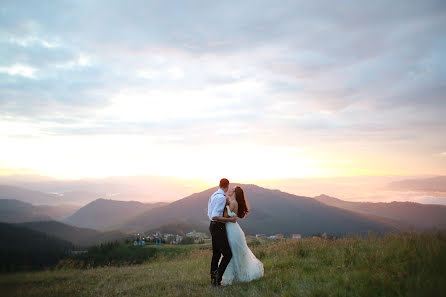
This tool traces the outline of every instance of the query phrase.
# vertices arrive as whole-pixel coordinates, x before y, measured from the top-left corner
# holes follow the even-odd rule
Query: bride
[[[234,281],[247,282],[262,277],[264,273],[263,263],[257,259],[247,245],[245,235],[243,231],[237,222],[233,223],[227,221],[226,226],[227,237],[232,253],[232,257],[223,275],[222,285],[229,285]],[[237,186],[233,190],[228,192],[227,197],[228,203],[224,213],[224,217],[234,217],[243,218],[249,213],[248,205],[243,191],[241,187]]]

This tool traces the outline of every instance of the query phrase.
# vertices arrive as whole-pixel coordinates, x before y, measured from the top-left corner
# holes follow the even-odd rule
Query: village
[[[134,234],[134,240],[133,245],[137,246],[141,246],[147,243],[155,243],[157,246],[163,244],[203,244],[206,240],[210,240],[210,236],[205,233],[193,230],[183,235],[168,233],[163,233],[159,231],[150,234],[138,233]],[[300,239],[302,238],[301,234],[291,234],[290,236],[286,236],[283,234],[280,233],[271,235],[263,234],[257,234],[254,236],[248,235],[246,239],[260,239],[275,240],[287,238],[296,239]]]

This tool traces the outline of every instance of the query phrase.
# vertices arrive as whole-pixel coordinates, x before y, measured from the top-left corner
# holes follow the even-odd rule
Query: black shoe
[[[216,278],[217,282],[216,280],[217,284],[217,286],[221,286],[222,279],[222,275],[221,275],[217,272]]]

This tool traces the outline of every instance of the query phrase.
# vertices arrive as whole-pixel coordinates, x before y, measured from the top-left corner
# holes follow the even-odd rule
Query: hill
[[[39,269],[51,265],[57,264],[59,260],[66,256],[68,252],[74,246],[69,242],[40,232],[16,225],[4,223],[0,223],[0,268],[2,272],[9,272],[26,269]]]
[[[347,238],[332,240],[305,238],[298,240],[264,241],[254,241],[249,244],[253,252],[263,263],[265,274],[263,278],[247,283],[239,283],[216,289],[209,285],[209,268],[212,252],[209,246],[198,245],[179,251],[180,246],[172,245],[163,245],[160,249],[156,249],[157,256],[139,265],[110,266],[86,269],[65,268],[32,273],[19,273],[4,275],[0,278],[0,285],[3,295],[20,297],[37,296],[51,297],[56,296],[74,297],[79,296],[161,296],[166,297],[189,296],[205,297],[218,296],[284,296],[337,297],[379,296],[396,297],[400,296],[419,297],[443,296],[446,289],[446,235],[440,232],[421,234],[415,233],[389,234],[383,237],[374,236]],[[140,251],[154,249],[153,246],[140,247]]]
[[[430,205],[411,202],[392,202],[388,203],[356,202],[351,202],[332,197],[325,195],[321,195],[313,198],[318,201],[328,205],[357,212],[369,215],[377,216],[394,220],[408,225],[413,228],[420,229],[435,228],[446,229],[446,206],[440,205]]]
[[[77,206],[69,205],[34,205],[22,201],[10,199],[0,199],[0,222],[14,223],[34,221],[50,220],[55,219],[55,220],[62,219],[70,215],[79,208]]]
[[[351,232],[365,233],[370,230],[378,232],[392,230],[396,228],[382,222],[376,221],[360,214],[326,205],[311,198],[298,196],[275,190],[271,190],[252,185],[241,185],[245,192],[251,208],[250,214],[243,220],[238,220],[246,234],[266,233],[267,234],[282,233],[286,234],[297,233],[308,235],[324,232],[332,234],[343,234]],[[179,223],[185,223],[200,226],[203,230],[207,230],[209,222],[207,215],[207,204],[210,196],[217,188],[212,188],[205,191],[194,194],[165,206],[150,210],[128,220],[121,224],[114,227],[119,229],[137,231],[152,230],[168,224]]]
[[[35,207],[31,204],[17,200],[9,199],[2,199],[0,202],[0,222],[13,223],[32,221],[49,220],[51,219],[51,217],[43,213],[39,209]]]
[[[392,182],[388,184],[388,188],[392,190],[415,191],[431,193],[446,193],[446,176],[435,176],[437,177],[425,178],[420,178],[406,179]]]
[[[62,204],[65,202],[58,195],[45,193],[37,191],[25,189],[24,188],[6,185],[0,185],[0,199],[10,199],[17,200],[33,204],[34,205],[53,205]]]
[[[140,214],[151,209],[161,206],[166,205],[166,203],[143,203],[135,201],[121,201],[106,199],[98,199],[81,208],[72,215],[63,221],[75,226],[96,229],[103,229],[110,225],[118,223],[129,218]]]
[[[17,226],[26,228],[68,241],[79,247],[87,247],[107,242],[115,241],[116,240],[121,241],[129,237],[128,234],[118,231],[101,232],[96,230],[71,226],[66,224],[54,221],[42,221],[38,222],[31,222],[16,224]]]

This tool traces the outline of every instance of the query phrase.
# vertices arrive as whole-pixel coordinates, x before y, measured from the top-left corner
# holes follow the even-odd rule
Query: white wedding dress
[[[232,257],[223,275],[222,281],[222,285],[230,285],[233,281],[248,282],[252,280],[260,278],[264,275],[264,270],[262,262],[257,259],[247,245],[245,235],[238,223],[232,223],[228,222],[226,225],[227,236],[232,253]],[[229,209],[229,206],[227,206],[228,215],[232,217],[237,215]]]

